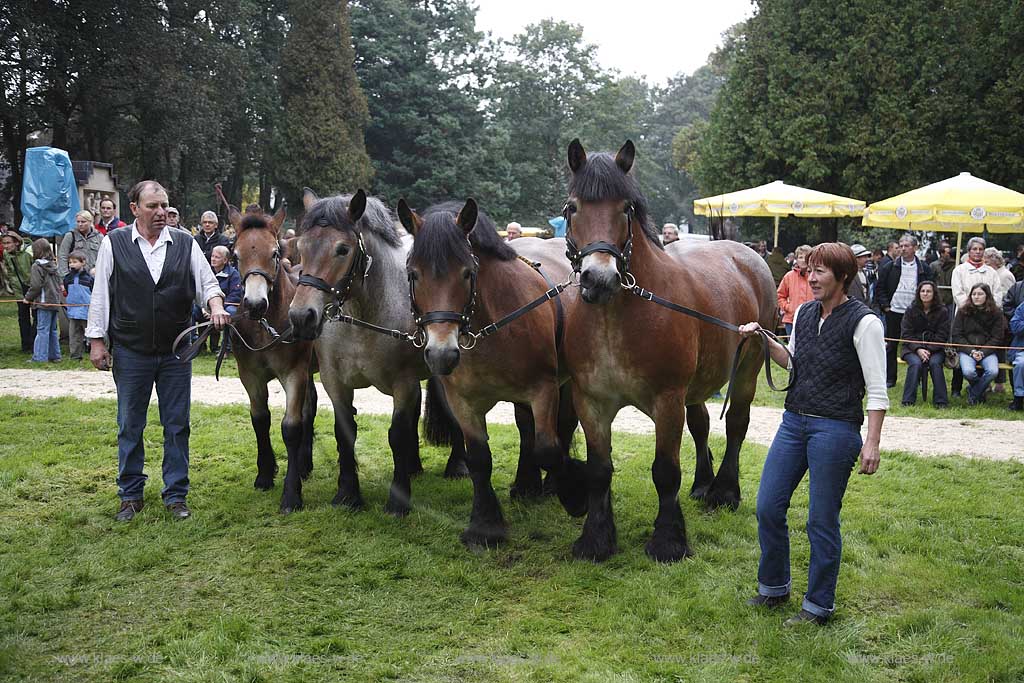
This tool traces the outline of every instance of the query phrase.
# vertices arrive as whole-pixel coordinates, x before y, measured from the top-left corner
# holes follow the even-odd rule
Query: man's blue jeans
[[[806,472],[810,472],[808,517],[806,528],[810,545],[808,584],[802,608],[818,616],[829,617],[834,610],[834,601],[841,557],[840,510],[849,478],[862,446],[859,426],[851,422],[826,418],[804,416],[787,410],[766,458],[757,498],[758,533],[761,551],[758,573],[758,590],[761,595],[778,596],[790,592],[791,583],[787,513],[792,495]]]
[[[1012,368],[1013,396],[1017,397],[1024,397],[1024,352],[1018,351],[1017,355],[1015,356]]]
[[[998,357],[994,352],[983,357],[981,364],[983,373],[979,376],[977,369],[977,362],[968,354],[960,352],[959,356],[961,369],[964,377],[968,382],[968,399],[976,403],[982,400],[989,385],[998,373]]]
[[[184,363],[175,358],[173,354],[159,355],[142,354],[115,344],[112,351],[113,365],[112,369],[118,397],[118,494],[121,500],[141,500],[147,476],[143,473],[145,456],[143,433],[147,422],[147,411],[154,384],[157,392],[160,421],[163,427],[164,453],[162,470],[164,486],[162,497],[165,505],[184,501],[189,490],[188,466],[189,462],[191,362]]]

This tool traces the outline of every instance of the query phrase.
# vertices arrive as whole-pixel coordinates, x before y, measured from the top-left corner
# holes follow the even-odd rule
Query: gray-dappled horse
[[[396,231],[392,214],[380,201],[359,190],[354,194],[320,199],[308,188],[304,194],[305,212],[295,245],[302,265],[299,287],[291,303],[289,317],[297,337],[314,341],[322,382],[333,404],[339,457],[338,491],[332,503],[358,510],[365,505],[360,490],[355,457],[356,427],[353,390],[372,386],[395,399],[388,438],[393,458],[394,470],[385,512],[401,516],[410,512],[411,476],[421,471],[418,432],[421,398],[420,380],[429,376],[421,351],[407,341],[332,320],[341,312],[380,327],[412,333],[415,328],[410,307],[405,266],[407,251]],[[282,508],[290,510],[302,507],[301,479],[289,469]],[[445,473],[451,476],[465,476],[465,462],[454,452]]]

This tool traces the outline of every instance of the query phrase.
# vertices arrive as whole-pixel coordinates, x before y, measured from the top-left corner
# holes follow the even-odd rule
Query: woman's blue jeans
[[[806,526],[810,547],[807,590],[801,607],[817,616],[828,617],[834,611],[835,593],[841,557],[840,510],[849,478],[862,446],[859,424],[828,418],[806,416],[786,410],[765,462],[757,498],[758,533],[761,551],[758,573],[758,590],[761,595],[778,597],[791,591],[790,552],[787,514],[793,492],[809,470],[809,508]]]
[[[996,354],[992,353],[985,355],[981,362],[983,372],[979,375],[977,368],[977,363],[973,357],[968,354],[961,352],[959,356],[961,370],[964,377],[968,382],[968,397],[970,401],[976,403],[983,400],[985,392],[998,373],[998,359]]]

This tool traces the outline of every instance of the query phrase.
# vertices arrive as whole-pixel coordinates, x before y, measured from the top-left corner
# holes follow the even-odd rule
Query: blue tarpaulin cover
[[[66,151],[50,147],[34,147],[26,150],[21,198],[21,209],[23,216],[19,232],[38,237],[50,237],[63,235],[74,227],[76,214],[81,209],[71,161]]]

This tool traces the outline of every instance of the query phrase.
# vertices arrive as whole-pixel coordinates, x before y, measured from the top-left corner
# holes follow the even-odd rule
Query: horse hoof
[[[343,507],[353,512],[362,511],[365,507],[364,501],[360,495],[356,494],[343,494],[341,492],[337,493],[332,501],[332,505],[337,508]]]
[[[538,482],[534,484],[523,484],[515,483],[511,486],[509,491],[510,499],[518,501],[524,501],[535,500],[542,497],[544,494],[543,486]]]
[[[507,541],[507,529],[504,524],[496,523],[491,524],[485,524],[473,525],[467,528],[460,536],[462,543],[468,547],[474,547],[495,548],[499,545]]]
[[[541,495],[546,496],[557,496],[558,490],[558,482],[557,475],[550,471],[545,477],[542,486]]]
[[[714,510],[723,508],[727,508],[732,511],[736,511],[740,503],[740,495],[738,491],[727,491],[717,490],[712,487],[704,498],[704,505],[707,510]]]
[[[617,545],[614,538],[609,538],[601,539],[583,535],[573,544],[572,551],[573,556],[577,559],[586,560],[594,562],[602,562],[618,552]]]
[[[285,515],[289,515],[294,512],[300,511],[303,507],[302,502],[297,504],[291,505],[282,504],[280,508],[280,514]]]
[[[411,506],[406,502],[393,496],[390,496],[384,507],[384,512],[389,515],[398,518],[406,517],[411,511]]]
[[[444,478],[452,480],[468,478],[470,474],[468,467],[464,459],[457,458],[455,459],[449,459],[444,474]]]
[[[707,485],[699,486],[694,485],[689,495],[691,499],[704,502],[710,489],[710,484]]]
[[[258,490],[265,491],[272,489],[274,485],[274,481],[273,476],[265,477],[261,475],[254,480],[254,488]]]
[[[678,561],[693,555],[692,551],[686,543],[685,539],[671,538],[655,534],[647,543],[645,547],[646,554],[653,560],[664,563],[670,563]]]

